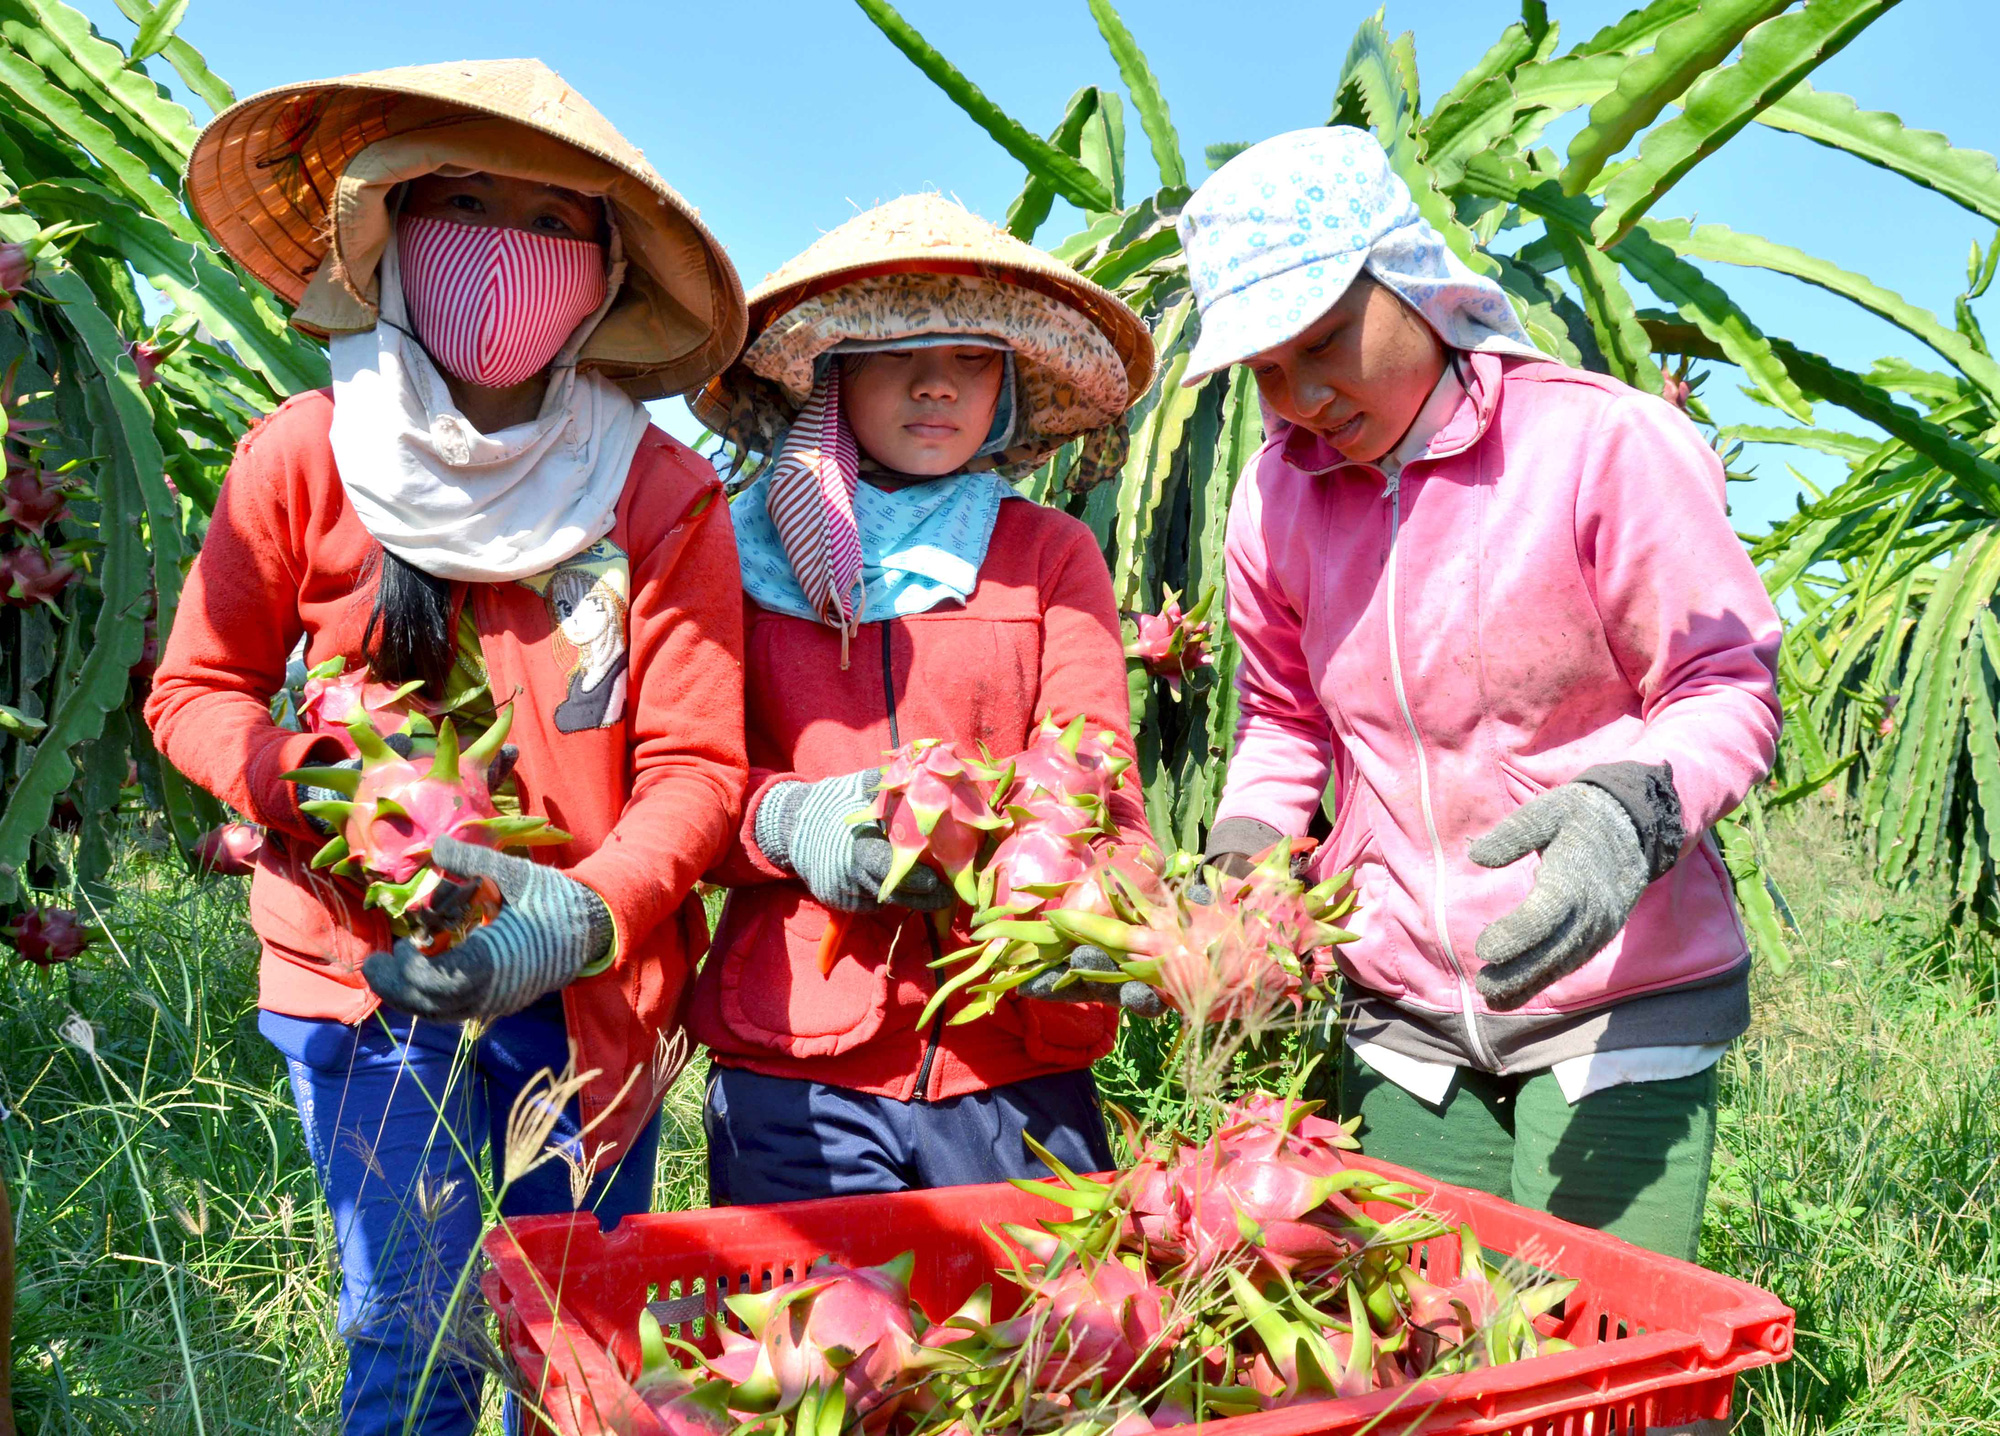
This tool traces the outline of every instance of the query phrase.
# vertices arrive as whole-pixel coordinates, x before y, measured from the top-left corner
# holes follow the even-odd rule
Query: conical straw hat
[[[627,289],[578,358],[581,365],[601,368],[638,399],[695,388],[725,365],[741,346],[745,324],[741,284],[724,250],[689,205],[600,113],[539,60],[519,59],[410,66],[279,87],[240,101],[217,116],[201,133],[187,163],[187,184],[191,210],[221,246],[286,301],[296,305],[314,289],[299,327],[320,332],[372,326],[374,266],[380,252],[329,258],[353,218],[340,205],[350,164],[369,147],[389,140],[408,178],[413,155],[452,164],[455,138],[465,137],[472,157],[505,156],[508,146],[495,144],[493,119],[515,126],[524,164],[496,171],[549,180],[605,199],[613,206],[628,260]]]
[[[1119,372],[1109,376],[1120,399],[1094,418],[1093,424],[1108,424],[1140,398],[1151,383],[1155,360],[1151,335],[1130,306],[1068,266],[937,193],[900,196],[833,229],[766,278],[749,297],[751,348],[689,402],[708,427],[739,439],[754,432],[753,447],[764,447],[775,434],[765,415],[746,423],[747,411],[787,407],[794,412],[803,394],[781,390],[754,371],[759,340],[793,310],[811,311],[821,296],[885,276],[946,275],[1017,286],[1049,298],[1081,315],[1107,342]],[[1011,467],[1031,464],[1077,432],[1034,424],[1038,432]],[[1076,375],[1061,375],[1057,385],[1072,401],[1078,388],[1104,390],[1104,384],[1076,384]],[[827,325],[827,341],[836,337],[837,325]],[[777,417],[789,423],[790,411]]]

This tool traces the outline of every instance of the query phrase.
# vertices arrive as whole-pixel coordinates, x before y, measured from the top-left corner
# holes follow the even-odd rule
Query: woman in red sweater
[[[183,772],[268,829],[249,907],[262,948],[260,1029],[283,1051],[342,1254],[347,1432],[470,1433],[481,1386],[452,1305],[485,1221],[474,1157],[490,1145],[502,1215],[593,1208],[606,1223],[650,1205],[660,1095],[678,1068],[680,997],[707,930],[691,886],[732,838],[743,796],[740,584],[728,511],[710,466],[650,425],[637,400],[699,385],[734,353],[745,327],[740,288],[729,262],[686,205],[609,125],[539,62],[497,62],[414,68],[278,90],[228,109],[206,129],[189,164],[193,206],[223,246],[291,302],[300,327],[331,334],[332,390],[297,395],[245,437],[221,494],[146,707],[159,747]],[[570,835],[528,859],[439,838],[434,861],[453,876],[492,878],[504,901],[498,917],[438,957],[425,957],[354,889],[308,866],[329,832],[302,802],[298,770],[341,759],[336,739],[277,727],[267,708],[301,639],[308,665],[339,657],[390,684],[419,679],[467,737],[508,709],[512,799]],[[581,1074],[545,1150],[505,1155],[508,1118],[539,1072],[564,1070]]]
[[[880,831],[853,820],[870,802],[886,752],[917,739],[941,739],[1003,758],[1024,749],[1040,721],[1085,718],[1131,756],[1126,674],[1110,574],[1087,526],[1018,496],[1000,475],[1027,472],[1070,439],[1083,440],[1075,482],[1100,476],[1104,443],[1149,381],[1154,356],[1143,324],[1116,298],[938,195],[901,198],[831,231],[753,294],[753,342],[694,405],[709,427],[773,459],[734,504],[746,597],[746,680],[751,785],[740,835],[715,875],[733,890],[694,991],[689,1027],[713,1052],[706,1113],[712,1201],[743,1203],[987,1181],[1040,1172],[1020,1139],[1026,1130],[1078,1169],[1103,1169],[1112,1161],[1088,1068],[1113,1045],[1121,1001],[1157,1013],[1158,996],[1138,983],[1121,990],[1076,982],[1050,1000],[1012,995],[984,1019],[950,1026],[958,1001],[919,1023],[938,979],[930,964],[965,938],[962,920],[940,941],[929,913],[955,905],[949,888],[921,867],[878,904],[890,854]],[[1111,799],[1119,843],[1150,842],[1136,783]],[[826,966],[819,951],[833,921],[847,924]]]

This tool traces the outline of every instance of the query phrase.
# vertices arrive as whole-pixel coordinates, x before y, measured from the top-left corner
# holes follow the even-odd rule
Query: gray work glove
[[[1252,870],[1257,855],[1266,851],[1284,836],[1277,829],[1258,820],[1246,818],[1230,818],[1217,823],[1210,833],[1204,861],[1232,879],[1244,877]]]
[[[872,769],[812,782],[780,782],[760,802],[754,824],[755,842],[769,861],[796,874],[816,899],[828,907],[851,912],[875,911],[881,906],[876,896],[892,865],[891,845],[873,818],[857,821],[855,815],[869,808],[879,783],[880,770]],[[951,908],[957,896],[936,871],[919,863],[890,895],[893,903],[923,912]]]
[[[594,891],[550,866],[442,836],[433,846],[433,864],[447,874],[467,879],[490,878],[502,896],[499,915],[441,954],[426,957],[408,939],[398,939],[391,952],[371,954],[362,969],[369,986],[392,1008],[442,1022],[496,1019],[516,1012],[569,983],[586,967],[606,956],[614,936],[614,925],[606,904]]]
[[[1601,951],[1624,924],[1648,885],[1672,867],[1685,840],[1679,802],[1668,765],[1603,764],[1528,802],[1471,845],[1472,860],[1488,868],[1505,867],[1538,850],[1543,860],[1528,898],[1486,927],[1477,940],[1478,989],[1492,1008],[1504,1011],[1518,1008]]]
[[[1151,1018],[1161,1016],[1167,1008],[1163,997],[1154,987],[1137,980],[1128,980],[1116,986],[1080,979],[1058,989],[1057,984],[1070,971],[1116,972],[1119,966],[1108,953],[1098,947],[1082,944],[1072,949],[1062,964],[1050,968],[1023,985],[1020,991],[1027,997],[1046,1001],[1112,1003],[1137,1016]]]

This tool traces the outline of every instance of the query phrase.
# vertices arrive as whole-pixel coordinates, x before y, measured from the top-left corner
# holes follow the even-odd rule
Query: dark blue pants
[[[1088,1069],[1040,1077],[933,1103],[900,1101],[801,1079],[766,1076],[716,1064],[710,1070],[704,1111],[711,1205],[755,1205],[818,1197],[964,1185],[1050,1175],[1021,1141],[1024,1130],[1075,1171],[1106,1171],[1114,1164],[1094,1083]]]
[[[469,1271],[487,1215],[480,1180],[483,1153],[490,1153],[491,1191],[500,1186],[508,1120],[518,1094],[539,1070],[561,1073],[569,1058],[561,998],[553,996],[493,1025],[474,1043],[463,1044],[460,1028],[382,1012],[356,1026],[262,1012],[258,1028],[284,1054],[315,1168],[331,1212],[343,1274],[337,1318],[350,1358],[340,1405],[345,1436],[470,1436],[478,1417],[481,1377],[469,1338],[483,1340]],[[657,1112],[619,1167],[594,1174],[581,1205],[607,1226],[650,1206],[659,1132]],[[502,1195],[500,1211],[508,1217],[574,1211],[570,1162],[555,1157],[513,1182]],[[559,1118],[548,1143],[579,1157],[579,1118],[573,1101]]]

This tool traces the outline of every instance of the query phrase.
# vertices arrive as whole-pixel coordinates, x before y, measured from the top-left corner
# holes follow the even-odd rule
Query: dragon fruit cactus
[[[243,822],[231,822],[219,826],[203,834],[194,845],[191,855],[198,869],[219,875],[248,876],[254,872],[264,844],[264,830],[257,825]]]
[[[69,909],[36,909],[20,913],[9,926],[0,927],[0,937],[6,938],[22,960],[47,968],[73,960],[102,935],[101,929],[83,924],[78,913]]]
[[[438,728],[434,753],[426,760],[403,757],[388,747],[365,713],[355,717],[348,730],[363,764],[359,770],[329,767],[300,769],[285,777],[332,790],[342,797],[301,804],[302,809],[336,828],[336,835],[314,856],[313,865],[367,881],[365,903],[424,928],[423,916],[445,895],[451,898],[448,926],[458,935],[465,927],[466,884],[445,884],[429,862],[434,843],[443,835],[489,847],[529,847],[565,843],[571,838],[538,815],[501,816],[493,803],[486,775],[509,730],[513,710],[509,706],[475,743],[461,753],[453,724],[446,718]],[[481,917],[491,917],[494,895],[481,891],[474,910]]]
[[[1212,666],[1213,659],[1207,648],[1213,625],[1206,620],[1218,591],[1211,585],[1192,608],[1183,613],[1177,594],[1168,590],[1161,612],[1154,614],[1133,614],[1134,637],[1125,644],[1126,657],[1139,660],[1149,673],[1165,679],[1174,698],[1181,696],[1183,680],[1199,668]]]
[[[854,1269],[824,1258],[803,1277],[761,1293],[725,1297],[729,1310],[750,1329],[749,1336],[724,1328],[720,1354],[707,1359],[708,1370],[730,1383],[728,1406],[748,1413],[788,1412],[821,1393],[841,1390],[846,1408],[870,1431],[880,1431],[895,1414],[926,1362],[908,1289],[915,1253],[909,1252],[880,1266]]]
[[[376,732],[401,732],[421,710],[415,696],[422,686],[419,680],[396,686],[371,680],[365,664],[349,671],[345,656],[336,656],[308,670],[298,707],[299,717],[306,731],[331,736],[341,743],[350,758],[358,752],[349,730],[357,718],[365,717]]]
[[[962,901],[977,907],[979,895],[974,864],[988,836],[1006,824],[992,806],[993,774],[967,763],[947,742],[921,738],[897,750],[882,769],[874,811],[892,847],[893,860],[878,893],[884,903],[919,861],[948,877]]]

